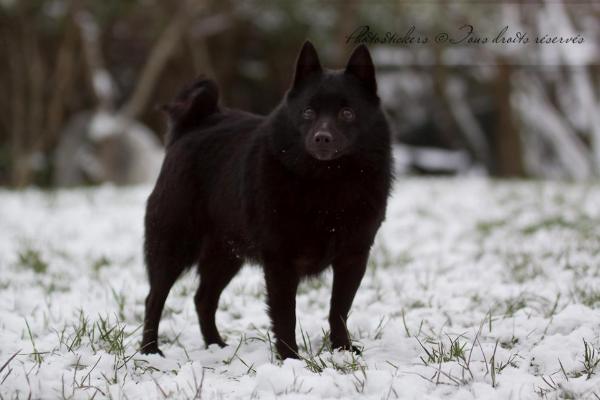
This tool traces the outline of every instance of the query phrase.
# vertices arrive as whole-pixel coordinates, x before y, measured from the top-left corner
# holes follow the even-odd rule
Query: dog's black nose
[[[330,143],[333,141],[333,137],[331,133],[327,131],[317,131],[313,138],[314,142],[321,145]]]

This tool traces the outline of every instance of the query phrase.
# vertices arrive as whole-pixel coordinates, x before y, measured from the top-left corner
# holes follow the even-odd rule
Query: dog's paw
[[[228,345],[226,342],[219,338],[217,339],[205,340],[205,348],[207,348],[207,349],[212,345],[217,345],[221,348],[227,347]]]
[[[165,357],[162,351],[160,350],[156,344],[149,344],[141,347],[139,352],[144,355],[157,354],[161,356],[161,357]]]
[[[300,359],[299,352],[297,345],[292,346],[288,346],[288,345],[282,342],[280,342],[276,345],[277,353],[277,357],[279,360],[292,359]]]
[[[332,346],[334,350],[338,350],[351,351],[355,354],[358,355],[362,355],[363,349],[364,348],[353,345],[345,343],[346,344],[333,344]]]
[[[300,358],[297,352],[292,351],[288,350],[289,351],[279,351],[277,355],[277,358],[282,361],[286,359],[298,359]]]

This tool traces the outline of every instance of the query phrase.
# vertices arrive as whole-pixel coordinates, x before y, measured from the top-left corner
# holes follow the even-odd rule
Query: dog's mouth
[[[309,154],[315,159],[321,161],[329,161],[334,160],[342,156],[343,152],[339,150],[335,149],[328,150],[322,149],[318,150],[309,150]]]

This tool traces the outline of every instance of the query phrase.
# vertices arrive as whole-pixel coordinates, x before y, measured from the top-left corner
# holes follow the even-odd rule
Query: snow
[[[99,141],[115,135],[122,134],[126,126],[129,121],[125,122],[124,118],[118,115],[101,110],[95,113],[94,113],[90,122],[90,138]]]
[[[476,173],[478,172],[476,168],[471,166],[471,160],[469,156],[465,151],[457,150],[448,150],[430,147],[414,146],[398,144],[394,146],[395,169],[401,171],[409,171],[411,166],[418,166],[423,168],[450,172],[455,171],[459,171],[465,173],[471,172]]]
[[[81,166],[90,176],[95,177],[99,180],[109,180],[120,183],[141,184],[155,181],[159,173],[164,157],[164,148],[151,130],[139,122],[115,113],[99,110],[92,115],[89,125],[88,136],[91,141],[99,143],[113,139],[118,141],[117,146],[123,152],[127,153],[127,159],[120,165],[120,169],[105,165],[107,161],[87,148],[79,148],[77,155]],[[115,169],[120,170],[115,176]]]
[[[362,357],[346,352],[320,350],[326,333],[331,273],[302,283],[297,298],[297,336],[304,360],[277,361],[271,350],[261,269],[246,266],[223,293],[216,321],[229,346],[205,349],[198,328],[192,297],[199,280],[192,274],[185,275],[172,290],[161,322],[160,339],[165,358],[137,354],[147,286],[141,251],[143,211],[150,187],[117,188],[110,186],[89,189],[0,191],[0,395],[4,398],[106,398],[151,399],[170,398],[341,399],[489,399],[594,398],[600,394],[599,358],[600,304],[600,184],[526,181],[506,182],[481,178],[441,179],[398,179],[385,223],[378,235],[367,273],[356,298],[347,327],[358,345],[364,348]]]
[[[114,83],[108,71],[104,69],[94,69],[92,80],[95,93],[97,93],[100,98],[112,98],[114,95]]]

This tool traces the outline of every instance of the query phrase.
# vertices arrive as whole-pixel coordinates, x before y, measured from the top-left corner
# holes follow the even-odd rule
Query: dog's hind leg
[[[220,296],[224,289],[240,269],[243,263],[242,259],[235,256],[230,250],[226,249],[218,245],[213,246],[207,246],[204,250],[199,261],[200,284],[194,298],[202,335],[207,348],[210,344],[217,344],[222,347],[227,345],[222,339],[216,327],[215,320],[215,316]]]
[[[176,280],[184,269],[184,266],[177,266],[173,268],[165,268],[164,265],[157,270],[150,273],[150,291],[146,298],[145,304],[146,308],[145,313],[143,338],[140,350],[141,354],[152,354],[157,353],[163,355],[158,346],[158,329],[163,308],[169,292]]]
[[[182,272],[193,263],[194,246],[179,245],[173,238],[166,239],[164,238],[160,241],[155,242],[147,240],[146,246],[147,246],[146,258],[150,288],[145,304],[146,305],[143,336],[140,352],[144,354],[162,353],[158,347],[158,331],[161,315],[168,295],[173,285]]]

